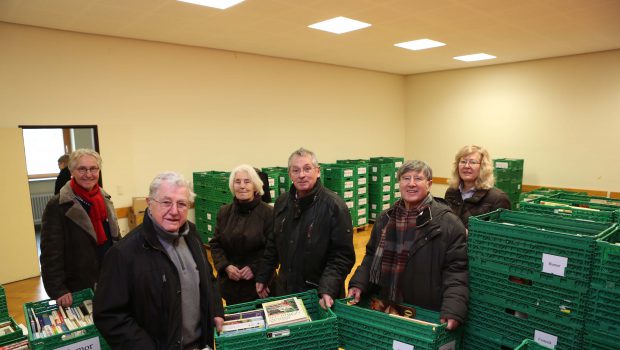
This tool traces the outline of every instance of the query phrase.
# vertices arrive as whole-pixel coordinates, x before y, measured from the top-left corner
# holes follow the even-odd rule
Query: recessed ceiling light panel
[[[463,61],[468,62],[484,60],[490,59],[494,59],[497,57],[488,54],[482,53],[478,53],[476,54],[465,55],[461,56],[453,57],[454,59]]]
[[[405,42],[394,44],[394,46],[416,51],[426,49],[443,46],[447,44],[429,39],[421,39]]]
[[[177,0],[183,2],[190,3],[198,5],[220,9],[226,9],[244,1],[245,0]]]
[[[340,16],[327,20],[310,25],[308,27],[333,33],[340,34],[364,28],[371,26],[370,24],[363,22]]]

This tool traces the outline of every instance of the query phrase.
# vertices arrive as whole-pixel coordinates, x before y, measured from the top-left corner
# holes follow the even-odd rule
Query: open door
[[[0,285],[40,275],[32,216],[23,141],[22,130],[18,128],[0,128],[0,157],[5,165],[0,173],[0,192],[2,196],[0,203],[0,221],[4,224],[0,231]]]

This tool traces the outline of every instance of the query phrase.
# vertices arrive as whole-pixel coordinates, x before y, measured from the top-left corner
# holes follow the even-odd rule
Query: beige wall
[[[530,184],[615,191],[620,191],[620,50],[461,70],[414,75],[406,77],[406,157],[427,160],[433,168],[436,176],[448,177],[453,156],[461,146],[472,143],[483,145],[489,149],[493,157],[525,158],[524,183]]]
[[[101,153],[104,161],[104,185],[117,206],[129,206],[131,197],[145,195],[151,178],[161,170],[178,170],[191,177],[193,171],[212,169],[227,170],[243,161],[258,166],[284,165],[291,151],[301,146],[315,150],[321,162],[384,155],[401,155],[404,148],[404,77],[396,75],[318,64],[223,51],[82,34],[0,23],[0,38],[3,53],[0,57],[0,68],[3,78],[0,82],[0,126],[13,127],[22,124],[98,124]]]
[[[0,284],[39,275],[39,269],[32,216],[30,205],[25,158],[23,154],[12,151],[16,148],[23,148],[23,138],[21,130],[13,128],[0,128],[0,157],[6,165],[0,175],[0,191],[3,199],[0,203],[0,221],[2,225],[0,232]]]

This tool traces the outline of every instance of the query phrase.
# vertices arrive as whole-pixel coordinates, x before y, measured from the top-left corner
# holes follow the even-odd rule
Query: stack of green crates
[[[281,193],[287,191],[286,185],[285,181],[282,185],[285,191],[280,191],[280,182],[282,177],[288,178],[287,168],[283,167],[265,167],[260,170],[267,174],[270,194],[273,203],[279,197]]]
[[[618,224],[580,220],[554,215],[545,215],[520,211],[500,210],[470,218],[468,245],[470,295],[469,312],[464,342],[467,349],[484,349],[505,347],[514,348],[525,339],[532,339],[558,350],[571,349],[583,349],[584,333],[590,298],[589,293],[591,276],[597,242],[617,234]],[[479,337],[480,330],[484,330],[487,336]],[[474,346],[482,342],[487,342],[486,346]],[[492,342],[501,339],[501,344]]]
[[[506,193],[510,200],[512,207],[515,208],[517,203],[518,203],[521,195],[523,175],[523,171],[524,159],[516,159],[502,158],[493,160],[495,181],[495,186]]]
[[[553,195],[540,197],[532,200],[519,203],[519,209],[525,211],[546,214],[567,216],[572,218],[602,222],[620,222],[620,206],[613,204],[604,204],[596,200],[592,203],[593,197],[559,193]]]
[[[618,319],[620,312],[620,272],[620,231],[605,240],[597,242],[592,273],[591,285],[589,293],[589,306],[586,318],[586,324],[584,340],[584,349],[617,350],[620,344],[620,323]]]
[[[217,171],[207,171],[203,172],[193,172],[194,191],[197,195],[195,202],[195,218],[197,230],[205,244],[213,237],[215,229],[217,214],[221,206],[231,203],[233,198],[229,188],[229,172]]]
[[[349,210],[351,217],[353,226],[357,226],[357,213],[355,209],[355,198],[356,190],[355,186],[356,180],[354,176],[354,172],[355,166],[351,164],[341,163],[336,163],[328,164],[321,164],[321,181],[325,187],[333,191],[344,200]]]
[[[404,161],[404,157],[371,157],[369,161],[369,185],[368,189],[369,193],[369,220],[372,221],[376,220],[381,212],[389,208],[394,202],[400,198],[400,193],[396,173]]]
[[[33,318],[32,313],[39,315],[58,310],[55,300],[45,300],[41,301],[24,303],[23,307],[26,323],[29,333],[30,350],[35,350],[68,349],[70,345],[77,346],[79,342],[80,349],[94,349],[95,344],[99,343],[100,349],[110,349],[94,324],[88,325],[84,327],[80,327],[73,330],[41,338],[35,338],[35,331],[30,320]],[[77,306],[86,300],[92,300],[93,296],[93,289],[86,289],[81,291],[72,293],[73,301],[72,306]],[[92,343],[94,347],[90,347]]]
[[[288,174],[288,168],[286,167],[280,167],[281,171],[279,177],[279,182],[278,186],[279,190],[279,195],[283,194],[284,193],[289,192],[290,189],[292,184],[290,177]]]
[[[349,165],[353,167],[354,187],[354,211],[357,219],[353,221],[353,227],[365,227],[368,223],[369,208],[368,197],[368,167],[369,163],[368,160],[362,159],[350,159],[346,160],[337,160],[336,163]]]
[[[416,322],[373,310],[368,307],[368,301],[363,299],[356,305],[349,305],[346,299],[335,300],[333,309],[338,319],[339,340],[341,348],[358,350],[375,349],[423,349],[428,350],[461,349],[461,331],[446,331],[446,324],[440,324],[439,313],[409,305],[416,310],[415,319],[424,322]]]
[[[316,290],[310,290],[305,292],[278,297],[267,298],[245,303],[226,306],[224,314],[229,314],[261,309],[263,303],[295,296],[301,299],[312,321],[264,328],[263,330],[226,336],[220,336],[215,330],[215,344],[217,350],[228,350],[247,349],[266,350],[273,349],[284,350],[288,349],[295,350],[330,350],[338,348],[338,333],[336,316],[331,309],[324,310],[320,305]]]
[[[28,338],[22,334],[21,328],[17,324],[13,318],[9,316],[5,290],[1,284],[0,287],[0,323],[10,322],[11,327],[16,331],[5,335],[0,335],[0,347],[11,344],[19,342]]]

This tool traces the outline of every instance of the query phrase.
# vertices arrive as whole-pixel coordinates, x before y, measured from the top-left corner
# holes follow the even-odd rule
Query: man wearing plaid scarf
[[[439,312],[442,323],[447,323],[447,329],[451,330],[457,328],[466,318],[469,293],[466,239],[465,228],[457,216],[453,214],[443,200],[434,198],[430,192],[432,181],[432,170],[425,162],[415,160],[406,162],[399,168],[397,175],[402,196],[392,207],[382,213],[374,225],[366,250],[365,257],[350,281],[348,295],[354,297],[354,302],[359,302],[362,293],[368,295],[375,294],[380,298],[396,302],[403,302]]]

